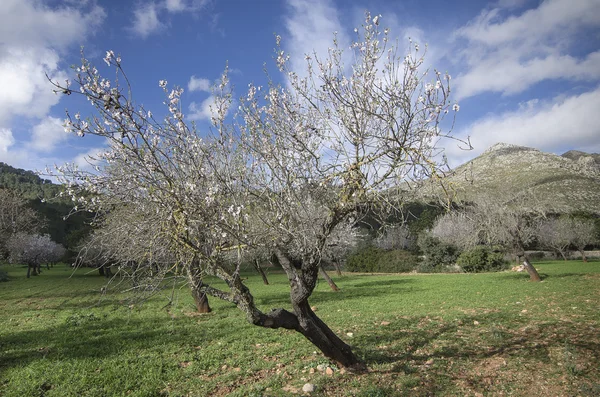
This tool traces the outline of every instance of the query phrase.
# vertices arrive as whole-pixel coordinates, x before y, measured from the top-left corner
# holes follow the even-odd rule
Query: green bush
[[[410,252],[403,250],[394,250],[388,251],[372,246],[368,246],[360,249],[349,255],[346,260],[346,270],[353,272],[382,273],[397,273],[414,271],[418,264],[418,257]]]
[[[474,272],[472,273],[483,272],[498,271],[506,269],[507,263],[504,259],[503,253],[486,246],[478,246],[470,250],[464,252],[457,258],[457,264],[466,272]]]
[[[448,268],[453,266],[456,262],[459,252],[458,248],[453,245],[444,243],[438,238],[425,234],[419,236],[418,240],[418,244],[423,256],[422,262],[417,269],[418,272],[429,273],[441,272]]]

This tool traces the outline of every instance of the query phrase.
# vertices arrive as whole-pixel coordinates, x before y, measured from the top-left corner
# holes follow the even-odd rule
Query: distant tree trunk
[[[208,297],[205,292],[201,291],[202,282],[200,281],[198,286],[192,286],[191,291],[195,304],[198,313],[209,313],[212,311],[209,305]]]
[[[332,290],[336,292],[339,291],[339,287],[336,284],[327,273],[324,268],[322,264],[319,265],[319,270],[322,276],[327,282]]]
[[[579,249],[580,255],[581,253],[582,261],[584,262],[588,262],[588,260],[585,254],[585,250],[583,249]]]
[[[335,269],[338,276],[341,277],[342,277],[342,274],[341,267],[337,258],[333,258],[332,261],[332,263]]]
[[[105,270],[103,265],[98,268],[99,274],[99,275],[104,276],[105,276]]]
[[[526,255],[522,254],[523,265],[525,269],[528,273],[530,277],[530,281],[537,282],[541,281],[541,276],[540,278],[539,274],[535,268],[530,262]]]
[[[253,264],[258,273],[261,275],[264,285],[269,285],[269,282],[265,273],[258,260],[256,258],[253,262]]]
[[[208,297],[203,287],[205,286],[202,280],[199,264],[195,259],[187,270],[188,279],[190,286],[192,296],[198,313],[208,313],[212,311],[209,305]]]
[[[560,255],[561,255],[564,261],[567,261],[567,258],[564,251],[560,251]]]

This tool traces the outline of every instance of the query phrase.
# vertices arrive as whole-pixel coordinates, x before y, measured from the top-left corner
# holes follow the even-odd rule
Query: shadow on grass
[[[113,356],[124,355],[128,352],[150,350],[168,344],[196,346],[228,335],[229,329],[211,327],[209,331],[185,318],[168,319],[153,317],[141,319],[107,319],[105,315],[85,314],[76,314],[69,317],[61,324],[41,329],[22,331],[15,330],[11,333],[0,335],[0,372],[14,366],[24,366],[34,361],[43,359],[48,360],[83,359],[91,358],[100,359]]]
[[[396,294],[405,294],[407,291],[414,292],[423,290],[410,285],[416,281],[409,279],[395,279],[391,280],[362,282],[357,284],[338,284],[340,290],[335,292],[331,290],[316,290],[311,294],[310,303],[316,303],[350,301],[359,299],[378,297],[384,297]],[[255,299],[262,305],[275,307],[277,305],[289,305],[290,299],[289,291],[283,291],[279,291],[262,293],[255,296]]]
[[[497,355],[506,354],[512,357],[520,356],[545,361],[549,361],[549,351],[554,348],[564,348],[565,344],[583,351],[588,358],[596,364],[596,369],[600,364],[600,338],[593,328],[585,327],[576,327],[570,322],[556,322],[531,325],[527,319],[509,316],[504,313],[489,313],[481,315],[461,317],[452,322],[434,321],[423,317],[393,321],[386,327],[380,327],[370,333],[357,338],[355,346],[358,352],[365,360],[368,366],[380,364],[393,364],[390,372],[399,373],[410,373],[409,365],[422,366],[432,359],[455,360],[459,359],[474,360],[481,360]],[[466,340],[458,336],[460,327],[462,334],[472,332],[474,336]],[[504,327],[496,328],[494,324],[511,324],[510,330]]]

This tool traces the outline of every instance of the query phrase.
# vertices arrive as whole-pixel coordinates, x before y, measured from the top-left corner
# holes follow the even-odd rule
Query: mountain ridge
[[[534,148],[504,143],[497,143],[486,150],[479,156],[455,168],[441,181],[451,193],[453,201],[462,202],[475,201],[480,196],[495,197],[511,197],[511,201],[520,196],[532,208],[536,206],[548,212],[563,213],[582,211],[600,214],[600,154],[577,151],[569,151],[561,155],[544,152]],[[430,183],[431,189],[427,194],[439,194],[439,189]]]

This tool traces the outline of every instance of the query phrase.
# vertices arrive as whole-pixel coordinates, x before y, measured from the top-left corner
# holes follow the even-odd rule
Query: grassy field
[[[61,266],[26,280],[24,268],[3,266],[12,280],[0,284],[0,396],[284,396],[300,394],[306,382],[317,384],[317,396],[576,396],[599,396],[600,388],[600,262],[564,262],[544,262],[536,264],[545,281],[531,284],[526,275],[518,273],[414,275],[346,275],[336,280],[343,291],[333,293],[323,281],[311,298],[318,314],[362,356],[371,370],[359,376],[335,369],[332,376],[314,369],[327,361],[304,338],[291,331],[263,329],[246,324],[241,313],[229,304],[212,299],[213,314],[197,315],[187,289],[166,289],[143,304],[132,304],[125,295],[100,292],[105,280],[96,273],[76,272]],[[289,307],[286,280],[282,274],[270,274],[271,285],[265,287],[258,276],[251,275],[248,280],[262,309]]]

